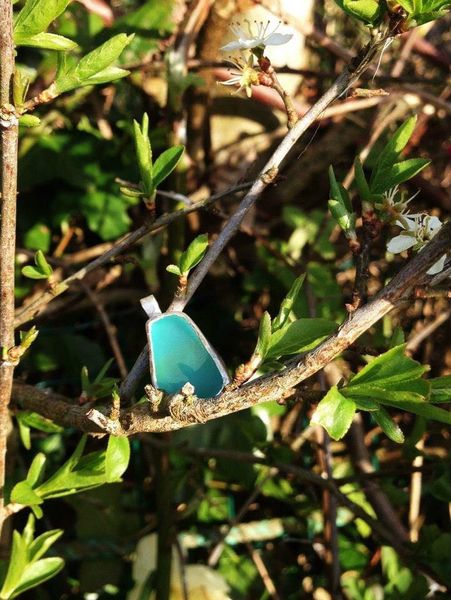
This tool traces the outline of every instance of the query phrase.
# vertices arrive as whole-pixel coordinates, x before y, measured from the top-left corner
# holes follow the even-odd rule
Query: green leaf
[[[404,435],[401,429],[384,408],[380,407],[377,411],[371,412],[372,416],[387,436],[393,441],[400,444],[404,442]]]
[[[84,80],[82,86],[99,85],[106,83],[112,82],[125,77],[129,75],[130,71],[123,69],[119,67],[109,66],[88,78]]]
[[[24,234],[24,242],[27,249],[36,250],[40,249],[44,252],[48,252],[50,247],[51,239],[51,232],[48,226],[41,222],[37,222]],[[26,116],[35,116],[33,115],[23,115]]]
[[[28,411],[24,411],[18,414],[24,424],[35,429],[48,433],[59,433],[65,430],[63,427],[36,413]]]
[[[34,115],[29,114],[25,114],[19,117],[19,122],[20,126],[21,126],[29,128],[33,128],[39,126],[41,123],[41,119],[38,117]]]
[[[348,191],[340,184],[336,180],[335,174],[332,166],[329,167],[330,193],[331,198],[328,202],[329,209],[333,217],[345,233],[350,234],[354,233],[355,227],[356,216],[352,209],[352,205],[350,199]]]
[[[431,403],[444,403],[451,402],[451,374],[446,376],[429,379],[428,382],[431,387],[431,395],[430,399]]]
[[[42,534],[35,539],[29,546],[29,555],[31,559],[35,561],[41,558],[49,549],[63,534],[63,530],[51,530]]]
[[[180,145],[169,148],[160,155],[155,162],[153,168],[153,181],[152,181],[154,188],[158,188],[161,182],[167,178],[176,167],[184,152],[185,148],[183,145]]]
[[[408,22],[411,22],[412,26],[416,25],[420,25],[444,16],[451,6],[451,2],[448,0],[399,0],[399,4],[408,12],[409,16]]]
[[[142,182],[144,190],[148,195],[152,195],[154,191],[153,180],[153,174],[152,151],[148,131],[149,124],[148,115],[144,112],[141,128],[137,121],[133,121],[135,144],[135,149]]]
[[[191,269],[195,267],[203,258],[208,248],[208,234],[201,234],[194,239],[185,251],[181,255],[179,263],[180,270],[183,275],[187,275]]]
[[[39,486],[36,490],[42,498],[50,497],[54,491],[65,487],[65,481],[69,475],[76,467],[82,456],[87,441],[87,437],[85,434],[81,439],[73,453],[69,459],[45,482]]]
[[[49,33],[39,33],[34,35],[22,34],[15,34],[14,39],[16,46],[26,46],[58,51],[73,51],[78,48],[78,44],[75,42],[63,36]]]
[[[13,533],[11,554],[10,556],[7,573],[2,587],[0,591],[0,598],[9,599],[19,584],[27,564],[27,550],[25,542],[19,532],[15,530]],[[30,514],[29,521],[34,518]]]
[[[370,188],[365,175],[362,164],[359,157],[356,157],[354,164],[355,179],[356,183],[360,196],[363,201],[371,201],[371,193]]]
[[[28,265],[24,267],[23,267],[21,272],[24,276],[29,278],[38,280],[41,279],[48,279],[48,276],[40,271],[39,269],[33,266],[29,265]]]
[[[295,354],[301,352],[306,351],[317,345],[324,337],[332,333],[337,327],[334,322],[324,319],[319,318],[317,319],[299,319],[272,333],[271,337],[270,346],[267,354],[267,358],[278,358],[285,355]]]
[[[21,504],[26,506],[30,506],[35,504],[39,504],[43,503],[43,499],[33,490],[30,484],[26,481],[21,481],[14,486],[11,492],[10,500],[14,503]]]
[[[283,327],[287,322],[294,305],[299,295],[302,286],[305,279],[305,273],[296,279],[293,284],[288,293],[282,302],[280,308],[278,315],[274,319],[272,325],[272,329],[274,332]]]
[[[37,453],[34,457],[27,474],[26,480],[31,487],[35,486],[38,482],[41,479],[46,461],[46,457],[44,453]]]
[[[48,264],[42,251],[38,250],[35,255],[34,259],[36,267],[29,265],[22,268],[22,274],[28,278],[37,279],[48,279],[52,275],[53,271],[52,267]]]
[[[341,394],[338,390],[336,386],[333,386],[323,399],[319,403],[311,418],[311,424],[315,424],[323,426],[334,440],[340,440],[346,433],[351,425],[356,409],[355,403]]]
[[[53,271],[52,267],[48,264],[42,251],[38,250],[35,255],[35,262],[38,269],[48,277],[52,275]]]
[[[399,383],[419,378],[429,369],[416,361],[405,355],[405,343],[391,349],[378,357],[373,359],[356,375],[351,380],[347,386],[349,389],[358,384],[374,384],[380,387],[389,387]]]
[[[412,178],[420,172],[432,162],[430,160],[417,158],[413,158],[398,162],[393,164],[391,168],[381,172],[372,185],[372,192],[375,194],[380,194]]]
[[[370,179],[370,188],[372,194],[379,194],[404,181],[408,180],[424,168],[429,162],[423,159],[410,159],[406,161],[402,161],[398,163],[398,158],[406,146],[414,131],[417,119],[415,115],[404,122],[397,130],[389,140],[379,155],[379,157]]]
[[[255,349],[254,354],[262,358],[262,359],[266,357],[269,347],[271,339],[271,318],[268,312],[265,312],[260,322],[257,344]]]
[[[80,198],[81,210],[87,221],[90,230],[98,234],[102,239],[106,241],[114,239],[126,233],[129,229],[131,221],[127,211],[128,207],[126,201],[122,198],[101,189],[89,191]]]
[[[21,577],[20,584],[15,591],[11,598],[14,598],[25,592],[25,591],[38,586],[54,576],[64,568],[64,560],[59,557],[51,557],[49,558],[45,558],[33,563],[27,565]]]
[[[49,26],[59,15],[63,13],[70,1],[71,0],[27,0],[25,5],[16,18],[14,26],[14,38],[16,43],[16,36],[31,36],[45,31]]]
[[[105,460],[105,465],[106,481],[110,483],[121,480],[122,475],[128,467],[130,456],[130,445],[127,437],[118,437],[110,436],[108,442]]]
[[[179,267],[177,265],[171,264],[166,267],[166,271],[180,277],[182,274]]]
[[[394,407],[421,416],[447,424],[451,424],[451,413],[435,406],[425,399],[429,392],[429,386],[427,381],[417,379],[417,380],[392,383],[388,382],[388,386],[384,387],[375,384],[354,386],[349,386],[341,390],[347,397],[356,398],[373,398],[386,405]],[[402,390],[396,389],[396,387],[402,387],[407,388]]]
[[[125,34],[118,34],[83,57],[77,62],[69,65],[65,65],[60,68],[55,81],[56,92],[60,94],[85,85],[90,85],[94,83],[100,83],[93,78],[111,66],[117,59],[125,48],[130,42],[133,36],[128,36]],[[106,81],[102,78],[101,84]]]
[[[19,412],[16,417],[19,429],[19,434],[21,441],[23,445],[27,450],[31,450],[31,440],[30,429],[23,421]]]
[[[379,22],[384,11],[383,3],[377,0],[336,0],[336,3],[347,13],[368,25],[375,26]]]

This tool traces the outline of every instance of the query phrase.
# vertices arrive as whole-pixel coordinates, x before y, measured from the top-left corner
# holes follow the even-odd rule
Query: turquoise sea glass
[[[167,314],[148,322],[149,332],[149,340],[151,348],[153,368],[153,378],[155,387],[169,393],[178,392],[188,382],[194,386],[196,396],[200,398],[209,398],[218,395],[224,386],[224,380],[221,372],[211,354],[212,350],[206,346],[190,320],[180,315],[174,314]]]

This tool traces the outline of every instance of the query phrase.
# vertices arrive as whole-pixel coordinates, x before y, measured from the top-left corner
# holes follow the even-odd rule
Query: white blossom
[[[442,222],[438,217],[421,214],[404,214],[399,216],[396,224],[404,230],[401,233],[388,241],[387,246],[387,251],[394,254],[400,253],[412,248],[420,252],[428,241],[432,239],[442,226]],[[447,256],[445,253],[427,272],[430,276],[443,271]]]
[[[271,21],[263,22],[259,22],[255,21],[252,23],[247,19],[243,22],[247,25],[244,26],[238,22],[232,23],[230,27],[236,39],[221,48],[222,51],[251,50],[258,47],[275,46],[284,44],[291,40],[293,34],[286,34],[276,33],[281,23],[280,22],[269,32]]]

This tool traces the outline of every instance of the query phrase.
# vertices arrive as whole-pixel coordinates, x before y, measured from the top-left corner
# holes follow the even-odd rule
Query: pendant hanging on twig
[[[153,386],[170,394],[178,393],[187,382],[194,386],[194,395],[200,398],[210,398],[218,395],[230,381],[222,360],[194,322],[184,312],[174,312],[162,313],[154,296],[148,296],[140,301],[149,318],[146,324],[146,331],[148,340],[150,371]]]

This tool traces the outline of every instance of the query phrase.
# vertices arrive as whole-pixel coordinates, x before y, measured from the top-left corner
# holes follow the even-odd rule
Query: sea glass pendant
[[[162,313],[154,296],[149,296],[140,301],[149,318],[146,324],[146,331],[148,339],[151,378],[154,387],[167,393],[172,394],[180,391],[185,384],[189,382],[194,388],[195,395],[200,398],[210,398],[218,395],[229,381],[225,367],[221,359],[194,322],[184,312],[174,312]]]

